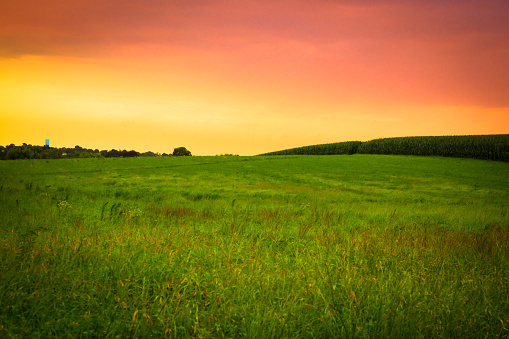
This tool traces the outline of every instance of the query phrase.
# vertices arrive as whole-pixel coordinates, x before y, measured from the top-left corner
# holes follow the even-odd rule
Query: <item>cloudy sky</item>
[[[229,153],[248,155],[313,144],[397,136],[487,134],[509,133],[509,4],[506,0],[428,0],[295,0],[291,1],[247,0],[44,0],[3,1],[0,7],[0,145],[28,143],[41,146],[48,137],[54,147],[82,147],[104,149],[134,149],[138,151],[172,152],[175,147],[184,146],[199,156]]]

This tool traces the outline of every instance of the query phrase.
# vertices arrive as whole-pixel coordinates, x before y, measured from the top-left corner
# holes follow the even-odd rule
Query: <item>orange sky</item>
[[[28,143],[41,146],[48,137],[54,147],[118,148],[139,151],[172,152],[174,147],[185,146],[195,155],[230,153],[249,155],[313,144],[398,136],[509,133],[509,2],[505,0],[429,0],[295,0],[291,1],[205,0],[49,0],[42,2],[15,0],[0,4],[0,145]]]

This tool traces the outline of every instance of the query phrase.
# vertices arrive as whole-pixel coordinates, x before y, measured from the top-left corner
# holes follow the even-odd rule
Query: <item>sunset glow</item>
[[[184,146],[197,155],[229,153],[248,155],[313,144],[402,136],[430,135],[509,134],[509,3],[505,0],[470,1],[460,0],[444,1],[390,0],[370,1],[312,0],[281,1],[129,0],[77,0],[68,2],[53,0],[37,3],[25,0],[17,0],[0,5],[0,145],[28,143],[42,146],[47,137],[55,148],[80,146],[95,149],[133,149],[138,151],[171,152],[175,147]]]

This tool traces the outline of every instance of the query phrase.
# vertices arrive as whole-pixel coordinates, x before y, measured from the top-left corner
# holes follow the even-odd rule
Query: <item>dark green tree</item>
[[[139,155],[142,157],[152,157],[159,156],[155,153],[150,151],[142,153]]]
[[[115,158],[120,157],[122,156],[122,152],[118,150],[114,149],[110,149],[112,150],[106,152],[104,156],[104,153],[103,156],[110,158]]]
[[[173,156],[191,156],[191,152],[189,151],[184,147],[177,147],[179,148],[175,148],[173,152]]]
[[[121,155],[121,156],[125,158],[128,157],[137,157],[139,155],[138,152],[137,152],[133,150],[129,151],[125,150],[122,150]]]
[[[139,155],[139,153],[134,150],[132,150],[128,152],[127,155],[129,157],[138,157]]]
[[[44,147],[44,150],[40,153],[40,157],[43,159],[58,159],[62,157],[62,153],[63,153],[61,149],[53,148],[49,147]]]
[[[7,153],[5,158],[8,160],[27,159],[32,159],[39,158],[38,154],[33,151],[29,146],[25,144],[26,145],[11,148]]]

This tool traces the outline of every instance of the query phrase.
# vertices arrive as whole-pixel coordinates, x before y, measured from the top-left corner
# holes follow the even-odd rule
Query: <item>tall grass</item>
[[[2,166],[0,217],[0,333],[2,337],[66,336],[79,337],[339,337],[500,337],[509,336],[509,238],[507,164],[470,160],[356,155],[352,157],[266,157],[225,159],[92,159],[12,162]]]

